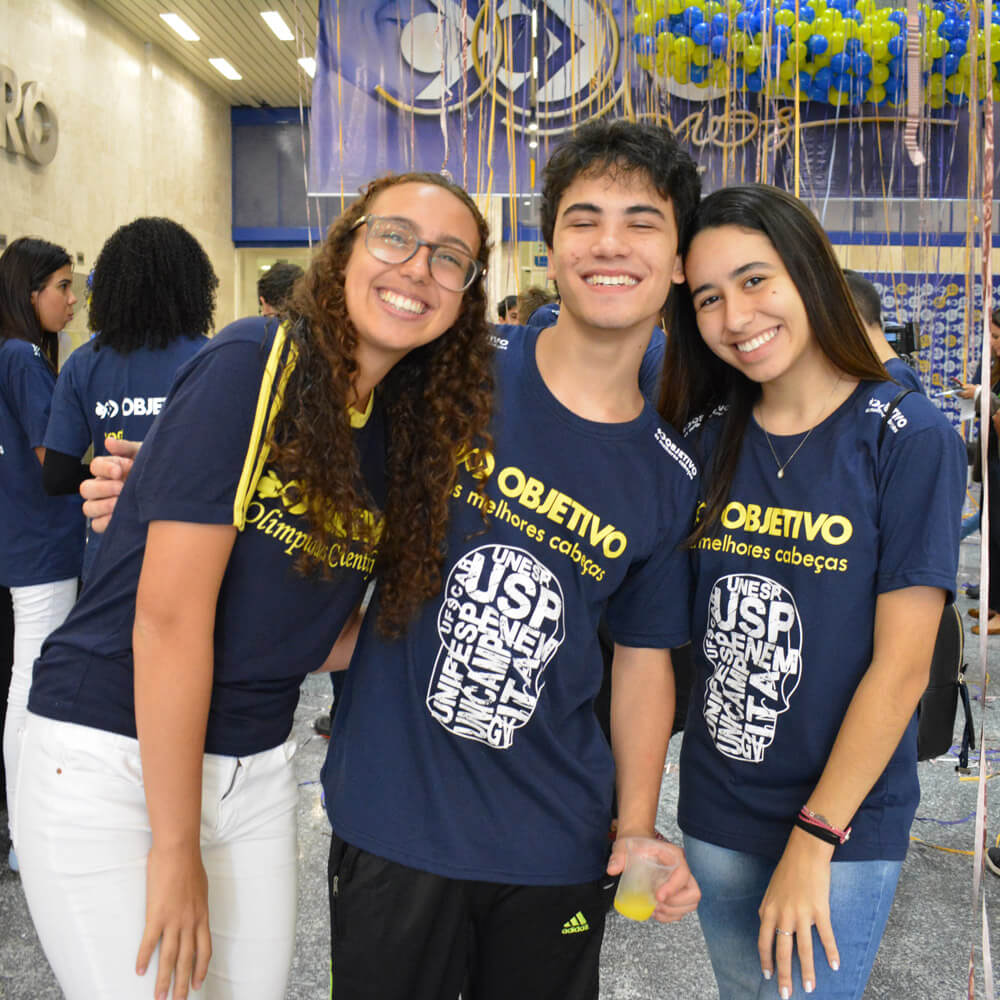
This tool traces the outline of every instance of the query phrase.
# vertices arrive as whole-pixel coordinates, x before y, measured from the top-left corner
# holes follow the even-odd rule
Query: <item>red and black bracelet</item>
[[[803,805],[794,822],[795,826],[825,842],[835,846],[843,845],[850,837],[851,827],[841,830],[830,823],[824,816],[814,813]]]

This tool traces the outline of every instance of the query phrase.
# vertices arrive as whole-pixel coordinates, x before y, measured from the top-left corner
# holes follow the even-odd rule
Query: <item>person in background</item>
[[[800,990],[830,1000],[861,998],[886,924],[919,796],[916,762],[916,706],[925,689],[944,601],[954,594],[965,470],[964,447],[948,421],[923,394],[910,393],[888,412],[899,392],[873,350],[827,236],[806,205],[776,187],[749,185],[718,190],[701,201],[684,255],[686,282],[670,320],[662,401],[663,417],[686,430],[685,442],[702,466],[703,504],[691,545],[695,586],[692,645],[697,673],[681,753],[678,819],[691,868],[703,892],[698,914],[722,997],[733,1000],[787,997]]]
[[[454,451],[487,445],[492,383],[484,274],[489,251],[487,224],[468,195],[436,173],[381,177],[336,221],[289,303],[286,322],[254,317],[229,325],[182,367],[137,458],[80,601],[66,623],[46,643],[35,667],[22,748],[23,791],[15,836],[26,844],[21,870],[29,909],[48,959],[68,1000],[146,1000],[171,994],[177,1000],[203,985],[210,1000],[275,1000],[285,995],[295,936],[297,787],[289,735],[302,681],[308,672],[337,665],[337,635],[348,635],[368,580],[377,571],[384,596],[376,624],[394,636],[440,586],[450,498],[458,473]],[[156,963],[155,982],[140,978]]]
[[[73,292],[71,259],[65,249],[40,239],[22,238],[14,240],[0,257],[0,585],[10,588],[14,619],[14,652],[3,735],[3,748],[8,816],[12,842],[8,857],[10,867],[17,871],[16,807],[20,735],[25,719],[33,663],[47,635],[65,619],[76,598],[82,561],[84,524],[78,497],[48,497],[43,487],[44,438],[55,383],[57,334],[70,320],[77,300]]]
[[[301,267],[286,261],[278,261],[272,265],[258,281],[257,288],[260,315],[267,317],[276,316],[282,314],[291,295],[295,284],[304,273]]]
[[[515,324],[519,322],[518,305],[518,296],[515,294],[511,294],[500,300],[497,306],[497,311],[500,323]]]
[[[990,579],[987,605],[988,611],[987,634],[1000,634],[1000,446],[997,441],[1000,430],[1000,308],[993,310],[990,319],[990,368],[989,381],[991,388],[989,412],[990,416],[987,437],[986,474],[989,478],[989,539]],[[971,383],[964,384],[959,391],[959,395],[974,402],[976,421],[978,425],[980,398],[980,385],[982,362],[979,363]],[[981,445],[983,432],[981,427],[975,438],[973,451],[970,456],[977,466],[982,462]],[[971,617],[978,619],[980,614],[978,606],[968,609]],[[978,623],[972,627],[973,634],[979,634],[981,628]],[[980,494],[980,509],[983,503]]]
[[[200,243],[185,229],[168,218],[140,218],[118,229],[105,243],[95,263],[88,324],[95,336],[71,354],[58,375],[45,437],[44,486],[49,495],[74,494],[89,471],[80,461],[91,446],[94,456],[107,455],[106,438],[142,441],[162,406],[177,369],[207,343],[212,324],[218,278]],[[100,544],[100,535],[88,532],[83,571],[84,582],[89,576]]]
[[[882,324],[881,300],[878,291],[870,281],[856,271],[844,268],[843,273],[875,354],[885,367],[889,374],[899,385],[924,393],[924,388],[917,374],[895,351],[886,339]]]
[[[518,320],[507,322],[517,322],[523,325],[533,325],[530,321],[535,312],[542,307],[558,302],[558,296],[544,288],[533,285],[518,295],[517,300],[517,312]]]

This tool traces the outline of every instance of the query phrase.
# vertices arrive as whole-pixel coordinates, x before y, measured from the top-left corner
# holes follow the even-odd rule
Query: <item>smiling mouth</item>
[[[382,301],[394,308],[417,315],[421,314],[427,311],[427,305],[421,301],[404,296],[398,293],[387,290],[379,290],[377,294]]]
[[[757,349],[775,338],[778,332],[777,328],[773,328],[756,336],[749,340],[738,343],[735,345],[738,351],[742,353],[749,353]]]
[[[590,275],[584,278],[586,284],[591,286],[612,287],[632,287],[638,284],[638,279],[628,275]]]

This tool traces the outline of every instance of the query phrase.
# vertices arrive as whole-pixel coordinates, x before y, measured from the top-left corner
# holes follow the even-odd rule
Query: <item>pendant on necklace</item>
[[[777,471],[777,477],[778,479],[782,479],[784,475],[784,469],[780,467]]]

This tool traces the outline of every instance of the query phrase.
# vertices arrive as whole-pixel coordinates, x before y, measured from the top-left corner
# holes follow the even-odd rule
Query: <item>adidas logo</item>
[[[575,915],[564,923],[561,932],[564,935],[578,933],[588,931],[590,928],[582,912],[578,911]]]

